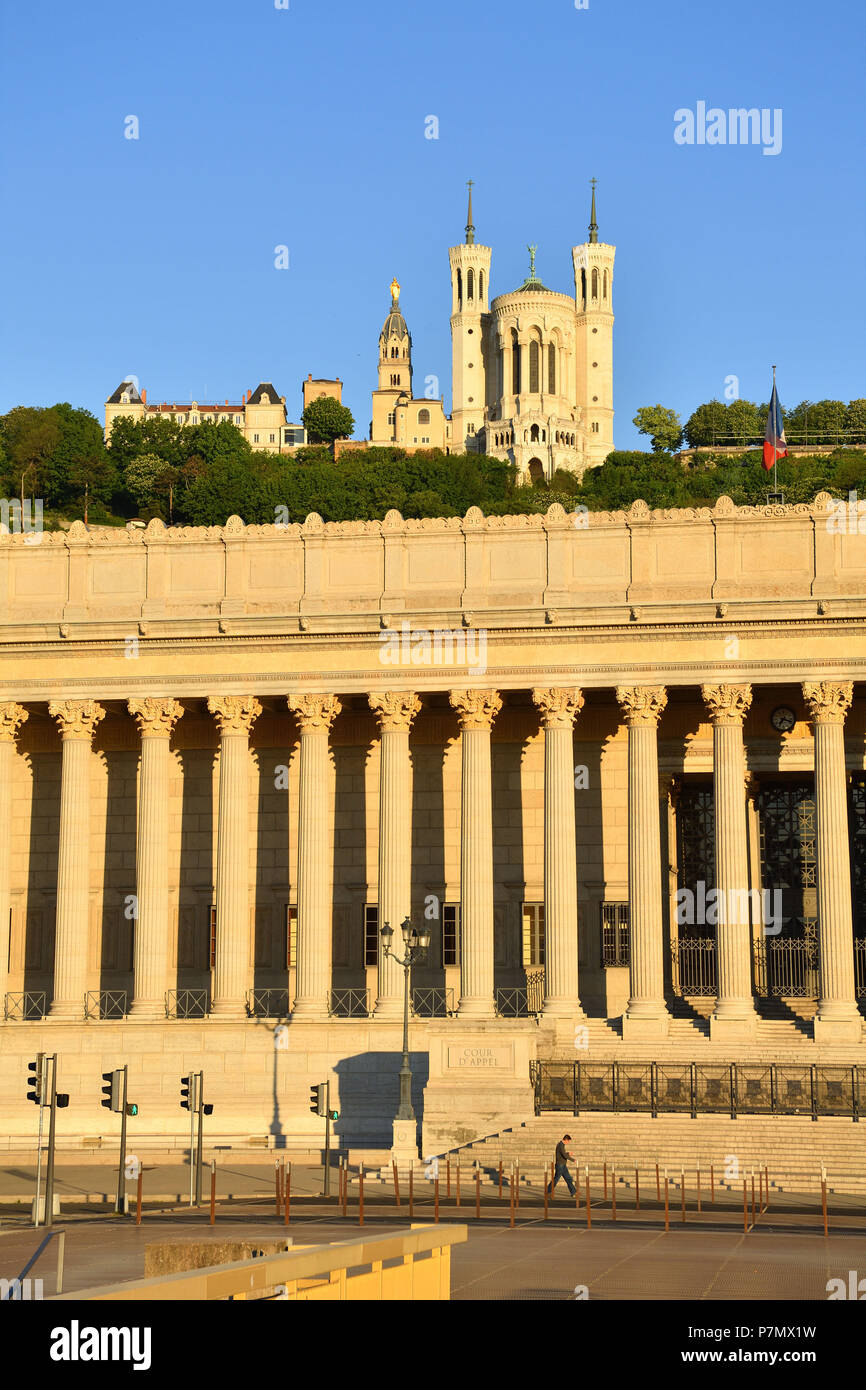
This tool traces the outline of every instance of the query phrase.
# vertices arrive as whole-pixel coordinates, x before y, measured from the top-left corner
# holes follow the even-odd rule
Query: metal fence
[[[247,992],[246,1001],[248,1017],[277,1018],[284,1018],[290,1015],[289,1000],[289,992],[287,988],[266,988],[264,989],[252,989]]]
[[[715,942],[714,938],[697,938],[681,937],[675,952],[675,964],[678,968],[678,991],[682,996],[703,997],[715,997],[717,993],[717,972]]]
[[[857,938],[854,943],[855,951],[855,978],[856,998],[866,998],[866,940]]]
[[[367,1017],[370,1012],[370,993],[367,989],[346,988],[330,991],[328,997],[328,1014],[333,1017]]]
[[[454,990],[449,987],[432,987],[428,988],[414,988],[411,993],[411,1010],[413,1015],[420,1018],[445,1017],[454,1014]]]
[[[866,1065],[830,1066],[779,1064],[615,1062],[536,1062],[530,1070],[537,1114],[547,1111],[565,1111],[572,1114],[589,1111],[662,1113],[674,1112],[697,1113],[751,1114],[836,1115],[859,1120],[866,1097]]]
[[[509,1018],[529,1017],[538,1015],[542,1012],[544,1000],[544,969],[526,970],[526,984],[513,987],[498,987],[495,991],[495,1012],[498,1017]]]
[[[34,1021],[41,1020],[47,1014],[47,992],[23,992],[21,993],[7,993],[4,998],[4,1021]]]
[[[818,948],[816,940],[807,938],[787,938],[778,940],[766,939],[754,947],[755,979],[758,992],[774,997],[783,997],[817,999],[819,987]]]
[[[165,1001],[166,1017],[170,1019],[193,1018],[201,1018],[206,1016],[209,1011],[208,989],[184,989],[167,991]]]
[[[128,1009],[128,995],[126,991],[102,990],[104,991],[89,991],[85,994],[84,1009],[84,1020],[103,1019],[121,1019],[126,1016]]]

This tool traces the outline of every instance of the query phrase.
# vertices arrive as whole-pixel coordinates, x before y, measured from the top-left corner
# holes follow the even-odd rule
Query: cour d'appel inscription
[[[513,1045],[477,1045],[449,1044],[447,1070],[474,1073],[482,1071],[506,1071],[513,1074],[514,1068]]]

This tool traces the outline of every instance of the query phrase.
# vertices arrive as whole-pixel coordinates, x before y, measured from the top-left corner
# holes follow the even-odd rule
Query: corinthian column
[[[327,1018],[328,995],[331,985],[332,899],[332,838],[329,808],[329,734],[334,720],[341,710],[340,700],[329,694],[306,694],[287,698],[300,727],[300,773],[298,839],[296,996],[292,1009],[293,1016]]]
[[[169,744],[174,725],[183,714],[183,707],[173,698],[145,698],[128,700],[129,713],[135,718],[141,737],[141,754],[137,827],[136,866],[137,916],[134,937],[134,988],[130,1014],[141,1020],[155,1020],[165,1016],[165,993],[169,986],[168,967],[169,900],[168,895],[169,829]]]
[[[409,733],[412,721],[422,706],[415,692],[370,692],[369,703],[377,718],[380,732],[378,893],[378,920],[380,928],[387,923],[394,932],[395,953],[402,952],[401,924],[411,913],[411,766],[409,750]],[[384,955],[381,935],[378,942],[378,983],[375,1014],[380,1017],[402,1018],[404,981],[403,971],[392,958]]]
[[[804,682],[802,690],[814,727],[817,828],[816,854],[821,994],[814,1026],[815,1041],[858,1041],[862,1035],[862,1021],[856,1005],[853,952],[853,925],[844,743],[844,721],[853,697],[853,682]]]
[[[450,703],[459,716],[462,750],[461,810],[461,931],[460,954],[461,985],[458,1012],[461,1017],[490,1018],[494,1016],[494,959],[492,794],[490,735],[493,721],[502,707],[502,700],[496,691],[463,690],[450,692]]]
[[[628,724],[628,854],[630,949],[630,996],[623,1022],[623,1037],[666,1037],[670,1019],[664,1002],[662,877],[657,739],[657,725],[668,699],[664,687],[619,687],[615,693]]]
[[[8,987],[8,967],[10,948],[10,921],[11,893],[10,889],[11,867],[12,794],[12,773],[14,758],[14,749],[18,728],[28,719],[28,712],[21,706],[13,702],[0,703],[0,1015],[3,1008]]]
[[[751,938],[743,722],[752,702],[752,690],[748,684],[704,685],[701,692],[713,727],[715,836],[715,885],[718,907],[716,932],[717,1002],[711,1021],[711,1037],[746,1038],[754,1033],[757,1020],[751,985]]]
[[[575,717],[585,702],[579,689],[533,689],[532,698],[540,712],[544,731],[545,764],[544,797],[545,1015],[583,1017],[578,995],[578,925],[573,733]]]
[[[50,702],[48,713],[57,720],[62,736],[62,764],[53,1000],[50,1010],[51,1017],[72,1020],[83,1019],[86,987],[89,932],[90,868],[90,764],[92,737],[96,726],[105,716],[105,710],[93,700]]]
[[[218,834],[216,880],[216,950],[212,1014],[230,1018],[244,1018],[250,932],[249,914],[250,894],[249,871],[249,736],[252,725],[261,712],[261,705],[254,696],[209,697],[208,709],[216,718],[220,734]]]

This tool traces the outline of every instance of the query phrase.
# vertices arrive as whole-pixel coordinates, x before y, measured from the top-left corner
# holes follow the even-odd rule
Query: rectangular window
[[[378,905],[367,904],[364,908],[364,966],[375,966],[378,962],[378,918],[379,914]]]
[[[605,902],[601,904],[602,962],[604,967],[629,966],[629,906],[626,902]]]
[[[255,433],[253,437],[253,442],[259,443],[259,434]]]
[[[284,955],[287,971],[296,968],[297,962],[297,905],[285,904],[285,946]]]
[[[444,904],[442,912],[442,966],[458,966],[460,962],[460,904]]]
[[[523,903],[522,958],[524,969],[545,965],[544,942],[545,927],[544,922],[544,904]]]
[[[215,969],[216,957],[216,907],[213,903],[209,909],[209,969]]]
[[[269,442],[274,444],[275,440],[275,434],[271,433],[269,437]]]

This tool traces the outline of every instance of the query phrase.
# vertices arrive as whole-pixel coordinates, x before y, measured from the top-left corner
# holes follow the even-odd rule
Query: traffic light
[[[325,1083],[321,1083],[310,1087],[310,1112],[322,1117],[326,1116],[326,1092]]]
[[[204,1115],[211,1115],[213,1112],[213,1104],[202,1104],[202,1111]]]
[[[57,1093],[55,1099],[57,1108],[66,1108],[69,1104],[69,1093]]]
[[[102,1075],[103,1081],[101,1106],[115,1112],[122,1112],[122,1083],[123,1073],[122,1069],[115,1069]]]
[[[189,1110],[194,1108],[194,1073],[181,1078],[181,1107]]]
[[[128,1103],[126,1107],[126,1112],[127,1116],[137,1116],[139,1112],[138,1104],[134,1103]]]
[[[28,1077],[28,1086],[27,1099],[37,1104],[42,1104],[44,1073],[44,1053],[40,1052],[36,1060],[28,1063],[28,1071],[34,1074]]]
[[[339,1117],[339,1111],[335,1109],[331,1109],[328,1113],[328,1115],[331,1121],[336,1121]]]

